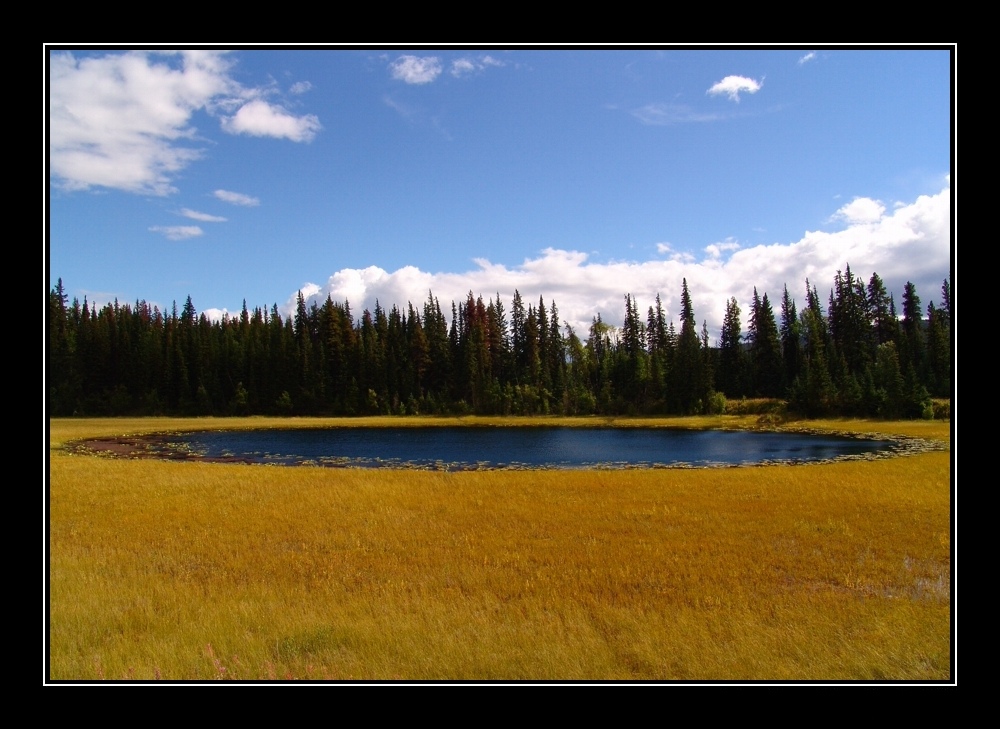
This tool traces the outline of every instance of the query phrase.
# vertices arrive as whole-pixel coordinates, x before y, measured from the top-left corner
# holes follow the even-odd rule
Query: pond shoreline
[[[764,459],[752,462],[693,462],[609,461],[567,466],[559,463],[542,463],[436,460],[432,462],[385,458],[331,456],[316,458],[289,456],[285,462],[263,462],[258,455],[207,455],[171,441],[176,436],[198,431],[183,430],[83,439],[65,442],[63,450],[69,454],[132,460],[157,460],[249,465],[306,466],[336,468],[414,470],[451,472],[493,470],[499,471],[550,470],[633,470],[743,468],[782,465],[820,465],[846,461],[879,460],[935,451],[948,451],[949,445],[944,442],[896,434],[830,430],[821,428],[786,426],[727,427],[715,428],[633,424],[592,423],[584,424],[582,428],[670,428],[678,430],[709,430],[812,435],[860,440],[884,441],[890,445],[886,448],[862,454],[844,454],[829,458],[808,459],[790,458]],[[426,427],[491,428],[580,428],[580,425],[556,424],[443,424]],[[274,426],[214,428],[204,432],[270,431],[282,429]],[[322,430],[348,426],[332,425],[315,429]]]

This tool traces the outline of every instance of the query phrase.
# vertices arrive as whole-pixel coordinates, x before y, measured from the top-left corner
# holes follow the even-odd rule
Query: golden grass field
[[[372,419],[147,419],[50,420],[49,483],[49,680],[321,679],[334,680],[950,680],[950,452],[934,452],[876,461],[716,469],[439,472],[281,467],[115,459],[66,453],[64,442],[91,436],[192,429],[332,424],[374,424]],[[809,421],[808,427],[904,434],[948,442],[949,422],[837,421]],[[727,416],[641,422],[736,427],[753,421]],[[466,418],[432,423],[539,423],[539,419]],[[432,422],[414,418],[382,421],[395,426]],[[584,422],[546,419],[549,424]]]

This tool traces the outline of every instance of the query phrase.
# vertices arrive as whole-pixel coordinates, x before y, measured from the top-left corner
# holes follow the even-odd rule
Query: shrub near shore
[[[55,679],[676,679],[948,679],[950,667],[950,460],[946,451],[880,461],[712,470],[439,473],[293,468],[124,460],[68,455],[59,448],[67,440],[103,435],[213,427],[314,426],[334,421],[258,419],[53,420],[50,425],[50,678]],[[899,434],[948,440],[946,422],[812,421],[809,427]],[[739,418],[702,418],[685,425],[740,424]]]

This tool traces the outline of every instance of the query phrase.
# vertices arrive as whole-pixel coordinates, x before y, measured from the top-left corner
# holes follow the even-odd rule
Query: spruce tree
[[[949,328],[952,326],[952,298],[950,281],[948,279],[944,279],[942,286],[942,296],[941,309],[944,314],[946,323]]]
[[[795,381],[801,371],[802,363],[801,338],[801,328],[794,300],[790,297],[786,284],[783,293],[781,313],[782,318],[780,331],[784,369],[784,392]]]
[[[890,297],[882,280],[877,273],[873,273],[867,289],[869,319],[873,329],[875,346],[895,339],[896,325],[891,310]]]
[[[61,277],[50,293],[48,303],[48,382],[49,388],[48,407],[50,416],[72,414],[75,408],[76,402],[74,367],[74,344],[67,307],[67,299]]]
[[[827,325],[815,286],[811,287],[807,278],[807,305],[800,316],[805,344],[803,354],[803,368],[792,389],[790,400],[790,406],[810,416],[818,416],[828,413],[837,394],[830,373],[827,357],[829,346]]]
[[[561,402],[564,393],[565,385],[566,355],[566,344],[562,334],[556,302],[552,300],[550,306],[548,347],[549,357],[548,367],[551,384],[551,391],[556,402]]]
[[[670,396],[675,410],[685,414],[695,412],[702,394],[703,376],[703,361],[693,308],[685,277],[682,284],[680,321],[681,329],[678,337],[675,361],[672,371],[672,386],[670,390]]]
[[[951,392],[951,372],[950,341],[946,315],[943,309],[936,309],[932,301],[928,305],[927,348],[928,374],[927,385],[929,390],[935,397],[949,397]]]
[[[412,304],[408,304],[407,329],[407,342],[409,358],[410,388],[410,395],[414,398],[414,402],[409,404],[410,408],[418,407],[419,401],[425,397],[425,377],[430,361],[429,345],[420,317],[414,309]]]
[[[527,370],[528,372],[527,358],[525,350],[525,311],[523,302],[519,291],[515,290],[512,304],[511,323],[511,342],[514,365],[514,382],[516,383],[528,381]]]
[[[550,331],[547,312],[543,299],[540,295],[538,309],[536,314],[538,331],[538,386],[543,390],[551,391],[551,373],[550,344],[549,339]]]
[[[902,343],[900,350],[900,365],[905,377],[920,377],[923,371],[925,346],[922,328],[922,314],[921,303],[914,284],[908,281],[904,287],[903,300]]]
[[[844,358],[849,374],[860,374],[871,361],[876,337],[871,320],[868,297],[862,282],[854,277],[848,264],[843,275],[839,270],[835,277],[834,295],[831,301],[829,316],[831,334],[838,353]]]
[[[659,407],[664,397],[668,366],[669,345],[665,317],[659,292],[655,300],[655,307],[649,307],[647,317],[646,342],[649,355],[649,378],[648,397]]]
[[[717,388],[730,398],[738,398],[745,395],[744,384],[744,359],[742,346],[741,313],[736,298],[732,297],[727,304],[720,339],[720,356],[719,370],[716,376]]]
[[[782,390],[781,382],[783,377],[780,346],[777,329],[772,308],[766,293],[760,299],[755,286],[753,304],[748,332],[753,387],[756,393],[768,397],[778,397]]]
[[[428,345],[427,390],[437,399],[447,396],[451,378],[451,351],[448,325],[440,306],[439,300],[429,291],[428,301],[424,304],[424,322],[423,326]]]

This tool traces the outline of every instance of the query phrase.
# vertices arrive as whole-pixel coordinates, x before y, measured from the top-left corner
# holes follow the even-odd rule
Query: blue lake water
[[[477,468],[608,468],[725,465],[742,465],[766,462],[804,462],[862,456],[891,450],[894,443],[836,436],[789,433],[638,428],[494,427],[344,428],[200,432],[156,437],[158,455],[281,465],[323,465],[333,467],[398,467],[458,470]]]

